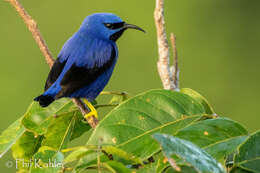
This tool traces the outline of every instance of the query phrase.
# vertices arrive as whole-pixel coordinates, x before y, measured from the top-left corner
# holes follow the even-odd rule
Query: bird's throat
[[[121,29],[121,30],[117,32],[112,35],[111,35],[109,39],[115,42],[119,39],[126,29]]]

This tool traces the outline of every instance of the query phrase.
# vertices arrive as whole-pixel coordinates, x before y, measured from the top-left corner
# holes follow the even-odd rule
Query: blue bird
[[[84,116],[86,118],[93,115],[97,117],[96,109],[89,103],[96,98],[104,88],[109,81],[118,58],[118,50],[116,42],[126,29],[134,29],[146,32],[142,29],[135,25],[125,23],[120,17],[110,13],[96,13],[86,17],[79,29],[71,38],[66,41],[61,50],[56,61],[50,71],[45,84],[45,92],[41,95],[35,98],[34,100],[39,102],[40,106],[46,107],[54,101],[63,97],[76,98],[84,98],[85,103],[90,109],[90,113]]]

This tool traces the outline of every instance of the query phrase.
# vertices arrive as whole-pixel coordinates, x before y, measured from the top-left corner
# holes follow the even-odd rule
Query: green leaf
[[[210,119],[194,123],[178,131],[175,135],[180,138],[190,141],[198,146],[203,148],[217,160],[223,160],[225,156],[233,152],[238,146],[240,144],[245,140],[248,133],[246,129],[235,121],[225,118],[218,118],[214,119]]]
[[[46,132],[48,127],[53,119],[55,119],[54,116],[56,116],[62,113],[66,112],[70,112],[74,110],[76,110],[76,108],[74,104],[71,100],[67,99],[61,99],[54,102],[49,106],[47,108],[43,108],[40,106],[38,102],[33,102],[29,107],[22,121],[23,124],[26,129],[33,132],[37,135],[42,135]]]
[[[113,96],[109,103],[111,104],[115,103],[119,103],[118,104],[122,102],[122,97],[117,95]]]
[[[146,159],[160,149],[159,145],[152,139],[151,134],[158,132],[173,134],[190,124],[202,118],[205,111],[202,105],[198,101],[187,95],[182,93],[165,90],[152,90],[139,95],[123,103],[110,112],[99,124],[91,135],[87,145],[98,145],[101,138],[104,144],[114,145],[117,147],[142,159]]]
[[[17,120],[5,130],[4,130],[0,136],[0,158],[5,154],[20,137],[24,134],[25,130],[25,129],[21,124],[21,118],[20,118]]]
[[[98,161],[97,158],[100,157],[100,162],[103,163],[107,162],[110,160],[105,155],[100,152],[102,151],[95,151],[97,152],[92,152],[87,154],[86,156],[81,159],[75,168],[75,171],[73,172],[81,172],[85,170],[90,167],[97,166]]]
[[[30,173],[57,173],[61,171],[63,167],[63,161],[64,157],[62,153],[52,148],[45,146],[44,146],[39,149],[39,150],[34,156],[33,160],[33,164],[31,167]]]
[[[131,172],[140,173],[156,173],[156,167],[152,164],[147,164],[149,165],[145,165],[139,168],[134,171]]]
[[[204,108],[207,114],[214,114],[214,110],[213,109],[207,100],[201,95],[195,91],[189,88],[184,88],[179,91],[190,96],[196,100],[203,105]]]
[[[169,166],[170,168],[170,166],[166,159],[168,159],[164,157],[164,156],[160,158],[159,158],[157,162],[156,171],[156,173],[160,173],[167,169]]]
[[[190,166],[184,165],[178,165],[181,169],[181,171],[179,172],[173,169],[168,162],[166,157],[162,154],[164,153],[159,153],[159,154],[152,158],[156,159],[155,160],[155,162],[149,163],[140,168],[132,172],[141,173],[199,173],[194,168],[189,165]]]
[[[127,94],[123,94],[121,95],[114,95],[110,101],[109,103],[112,104],[116,104],[114,103],[118,104],[126,100],[127,100],[128,96],[127,98]]]
[[[79,137],[85,133],[86,132],[90,130],[91,130],[91,126],[86,122],[85,121],[81,113],[79,112],[77,112],[75,118],[74,116],[75,120],[75,123],[73,128],[72,133],[70,140],[73,140]]]
[[[29,163],[29,162],[35,153],[36,153],[40,146],[42,140],[42,136],[35,137],[33,133],[26,131],[12,147],[12,154],[14,158],[17,162],[17,166],[16,167],[20,170],[18,171],[25,170],[29,170],[30,167],[28,166],[24,166],[26,165],[22,163]]]
[[[65,158],[64,162],[65,164],[78,160],[84,156],[87,161],[83,161],[83,164],[78,167],[77,170],[83,170],[87,168],[96,164],[98,155],[100,155],[102,165],[108,169],[113,172],[126,172],[130,171],[127,167],[127,165],[138,164],[142,164],[141,160],[135,156],[128,153],[118,148],[111,146],[103,146],[101,150],[103,151],[101,152],[97,147],[93,146],[83,146],[81,147],[75,147],[75,151],[73,152]],[[109,160],[108,159],[108,155],[112,155],[113,157],[113,161]],[[67,149],[70,150],[74,150],[74,148],[70,149]],[[62,151],[66,151],[68,150],[66,149]],[[130,162],[125,162],[125,161],[129,161]],[[102,153],[106,153],[106,155],[104,154]]]
[[[78,160],[84,156],[88,155],[89,154],[95,153],[99,150],[101,150],[96,146],[76,146],[78,147],[67,148],[62,150],[61,152],[65,153],[72,152],[64,159],[64,163],[66,164],[72,162],[76,160]]]
[[[163,171],[170,165],[168,165],[162,161],[162,157],[165,157],[161,154],[163,153],[159,153],[155,155],[154,155],[150,161],[148,159],[148,163],[146,160],[146,164],[141,165],[139,168],[132,172],[141,173],[163,173]]]
[[[45,137],[42,143],[43,146],[48,146],[56,150],[60,150],[65,148],[70,140],[71,139],[73,138],[73,132],[75,132],[76,133],[74,129],[78,129],[78,126],[74,124],[81,121],[78,121],[78,118],[82,116],[78,111],[73,111],[75,112],[70,112],[61,114],[56,118],[52,121],[48,128],[46,134],[45,132],[44,137]],[[74,138],[76,136],[79,136],[79,134],[74,134]],[[83,132],[78,132],[81,133]]]
[[[2,133],[0,137],[0,157],[2,157],[12,146],[21,136],[25,133],[26,129],[30,131],[35,133],[35,136],[41,135],[41,134],[45,133],[49,124],[51,120],[51,119],[55,119],[51,115],[62,113],[61,112],[73,110],[75,107],[72,102],[67,100],[68,99],[62,99],[60,100],[55,102],[47,108],[41,108],[38,103],[34,102],[30,105],[25,114],[21,118],[17,120],[10,126],[4,131]]]
[[[113,161],[108,161],[104,163],[101,163],[110,170],[112,171],[110,172],[119,173],[131,173],[130,169],[126,168],[126,166],[119,162]]]
[[[37,151],[40,145],[42,140],[42,136],[37,136],[39,137],[34,136],[34,134],[30,132],[26,131],[12,147],[13,155],[14,158],[20,158],[27,159],[31,159],[32,157]]]
[[[254,173],[250,171],[249,171],[236,167],[234,168],[229,172],[232,173]]]
[[[121,149],[111,146],[106,146],[102,147],[102,150],[109,154],[111,154],[114,156],[112,157],[117,156],[123,159],[128,161],[132,161],[134,165],[135,164],[142,164],[142,161],[137,157],[131,154],[126,152]]]
[[[79,148],[71,153],[64,159],[64,163],[66,164],[80,159],[83,157],[87,156],[85,155],[96,153],[96,151],[88,149],[89,148],[83,147],[81,148]]]
[[[225,172],[223,168],[220,163],[219,163],[205,151],[201,149],[192,143],[188,141],[175,137],[163,134],[158,134],[158,133],[153,135],[153,137],[157,140],[158,140],[161,145],[163,151],[168,159],[168,160],[172,158],[171,157],[172,155],[176,155],[180,157],[193,166],[198,170],[203,173],[213,172],[216,173],[221,173]]]
[[[198,171],[197,171],[192,167],[185,165],[180,165],[181,172],[180,170],[180,172],[175,170],[171,167],[170,167],[163,172],[164,173],[198,173]]]
[[[217,160],[220,161],[224,161],[225,157],[227,156],[235,151],[236,151],[237,147],[247,139],[247,136],[239,136],[235,137],[227,138],[226,140],[222,140],[202,148],[207,152],[213,157]]]
[[[254,172],[260,172],[260,131],[257,131],[257,132],[251,135],[250,136],[239,148],[238,154],[235,155],[235,161],[234,165],[243,169]]]

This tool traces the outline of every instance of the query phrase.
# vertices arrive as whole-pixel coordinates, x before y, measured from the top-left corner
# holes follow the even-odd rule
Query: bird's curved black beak
[[[129,24],[125,23],[123,27],[125,29],[135,29],[143,32],[146,33],[143,29],[135,25],[131,24]]]

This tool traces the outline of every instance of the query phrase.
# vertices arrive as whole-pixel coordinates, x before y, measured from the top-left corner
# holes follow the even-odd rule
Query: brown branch
[[[157,33],[158,45],[159,59],[157,63],[157,66],[158,70],[164,89],[174,90],[177,89],[175,83],[178,83],[178,81],[174,81],[173,78],[174,74],[173,69],[170,65],[170,57],[169,46],[167,38],[165,23],[164,14],[164,0],[156,0],[156,5],[154,13],[155,25],[156,25]]]
[[[50,68],[51,68],[54,63],[54,60],[52,55],[48,48],[46,43],[41,34],[38,28],[37,24],[32,18],[26,11],[23,7],[19,0],[7,0],[16,10],[21,17],[28,28],[40,49],[44,56],[46,61]],[[73,101],[79,108],[82,114],[84,115],[90,112],[89,111],[89,110],[85,105],[80,99],[73,99]],[[98,121],[94,116],[87,118],[88,123],[90,124],[92,128],[95,128],[97,126],[98,122]]]
[[[174,65],[171,67],[172,79],[174,82],[174,89],[177,90],[179,89],[179,73],[178,58],[176,46],[176,37],[173,32],[172,34],[171,32],[171,37],[170,37],[173,53],[174,60],[173,58]]]

